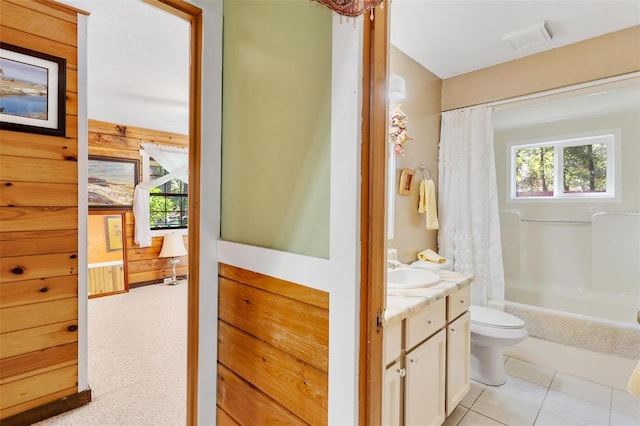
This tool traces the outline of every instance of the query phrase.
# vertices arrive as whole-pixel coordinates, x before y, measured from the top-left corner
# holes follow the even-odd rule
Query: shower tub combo
[[[584,377],[598,382],[610,381],[604,384],[620,388],[624,385],[626,370],[630,372],[640,356],[640,327],[638,313],[640,306],[640,214],[631,212],[606,212],[594,214],[589,221],[522,218],[517,212],[500,212],[505,279],[505,310],[523,319],[534,341],[540,340],[540,351],[554,352],[546,342],[553,342],[567,348],[567,368],[580,369],[575,357],[589,352],[614,357],[620,371],[604,372],[598,377]],[[524,342],[527,349],[520,348],[520,355],[528,353],[532,361],[541,362],[531,342]],[[590,374],[588,362],[583,362],[584,374]],[[555,354],[555,363],[562,362],[561,355]]]

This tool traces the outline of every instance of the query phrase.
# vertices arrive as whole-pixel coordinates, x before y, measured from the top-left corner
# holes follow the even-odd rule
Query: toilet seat
[[[522,328],[526,325],[523,320],[511,314],[499,310],[473,305],[470,308],[471,316],[470,323],[486,327],[491,327],[505,329],[518,329]]]

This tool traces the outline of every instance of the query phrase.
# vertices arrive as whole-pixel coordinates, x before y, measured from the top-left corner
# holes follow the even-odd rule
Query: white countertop
[[[387,288],[387,306],[385,312],[385,325],[390,325],[400,321],[421,311],[427,306],[441,299],[458,290],[466,287],[470,285],[473,279],[473,275],[444,270],[432,270],[442,278],[436,285],[426,288],[404,289],[399,289]]]

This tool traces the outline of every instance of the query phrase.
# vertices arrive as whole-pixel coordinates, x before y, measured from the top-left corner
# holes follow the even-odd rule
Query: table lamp
[[[179,256],[185,256],[187,253],[183,240],[183,236],[178,233],[175,232],[164,235],[163,245],[159,257],[162,258],[171,258],[169,262],[173,266],[172,272],[171,285],[177,285],[176,272],[176,266],[180,261]]]

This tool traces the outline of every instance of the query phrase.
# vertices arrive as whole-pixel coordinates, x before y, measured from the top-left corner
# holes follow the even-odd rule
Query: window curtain
[[[485,106],[460,109],[443,113],[442,119],[439,164],[439,192],[440,228],[438,236],[440,254],[453,261],[453,269],[460,272],[474,274],[474,281],[471,287],[471,302],[476,305],[486,306],[488,300],[503,301],[505,288],[501,245],[493,137],[492,108]]]
[[[161,185],[173,179],[179,179],[188,184],[188,164],[189,160],[188,149],[167,146],[163,146],[151,143],[143,142],[140,145],[143,150],[166,170],[168,174],[157,179],[150,181],[141,182],[135,186],[133,211],[135,219],[134,242],[141,247],[147,247],[151,246],[150,212],[149,213],[150,199],[150,189]]]

